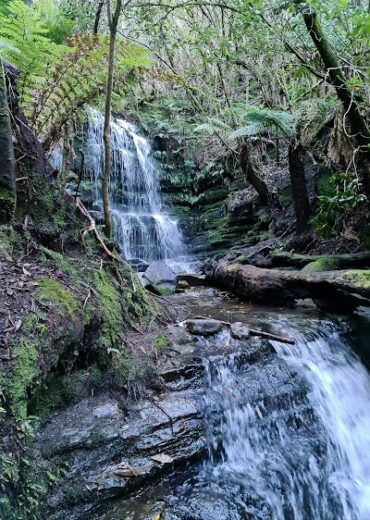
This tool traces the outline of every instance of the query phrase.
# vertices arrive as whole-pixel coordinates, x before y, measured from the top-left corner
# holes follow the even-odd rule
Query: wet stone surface
[[[221,306],[222,298],[216,292],[210,300],[208,290],[202,290],[200,298],[197,292],[172,297],[190,311],[189,320],[198,315],[235,324],[234,328],[222,326],[219,332],[209,335],[191,335],[184,323],[168,326],[167,333],[171,346],[162,358],[160,366],[163,385],[161,391],[130,403],[107,394],[87,398],[63,411],[53,414],[39,431],[36,448],[42,465],[67,464],[68,474],[55,485],[48,502],[47,517],[53,520],[69,519],[92,520],[150,520],[158,514],[161,520],[275,519],[274,504],[259,496],[253,478],[265,479],[271,487],[271,496],[282,495],[289,489],[288,473],[279,469],[283,462],[305,474],[312,463],[312,454],[326,453],[327,441],[309,400],[307,383],[297,371],[276,354],[276,343],[249,336],[245,324],[272,332],[282,332],[265,325],[263,312],[236,302]],[[260,468],[257,478],[250,468]],[[243,431],[250,433],[249,440],[244,438]],[[318,457],[319,465],[326,461]],[[251,439],[258,439],[257,447]]]

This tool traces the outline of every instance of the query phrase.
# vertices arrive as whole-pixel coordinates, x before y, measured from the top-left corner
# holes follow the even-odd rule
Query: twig
[[[76,206],[80,211],[87,219],[90,222],[90,226],[82,233],[84,234],[90,231],[93,231],[97,239],[101,245],[106,254],[113,259],[118,261],[122,261],[122,259],[118,257],[109,250],[100,235],[96,227],[95,220],[91,216],[81,201],[79,197],[76,197]]]
[[[88,293],[85,299],[83,304],[83,308],[85,308],[85,305],[86,307],[87,302],[91,296],[91,291],[89,287]]]
[[[257,330],[253,329],[248,329],[250,333],[251,336],[255,336],[272,340],[294,345],[296,342],[294,339],[280,336],[262,331]]]

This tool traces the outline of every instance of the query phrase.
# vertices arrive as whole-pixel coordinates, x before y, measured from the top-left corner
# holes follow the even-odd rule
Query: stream
[[[179,417],[169,425],[159,420],[160,427],[146,421],[147,407],[138,414],[144,436],[138,435],[130,455],[135,464],[146,466],[147,476],[132,495],[123,485],[125,498],[110,500],[96,510],[90,510],[82,518],[98,520],[328,520],[370,520],[370,379],[368,371],[354,352],[358,342],[353,332],[369,326],[368,316],[359,316],[360,326],[347,320],[320,313],[312,304],[303,303],[294,310],[253,306],[230,299],[213,289],[199,287],[171,297],[173,303],[184,309],[184,317],[207,316],[232,323],[241,322],[248,326],[296,339],[295,345],[263,340],[238,342],[225,329],[209,339],[195,335],[190,340],[194,348],[191,355],[200,360],[201,378],[185,384],[183,376],[163,393],[164,403]],[[149,141],[140,135],[135,125],[115,118],[111,124],[112,155],[110,193],[116,240],[125,259],[132,263],[163,260],[183,271],[186,251],[180,229],[161,200],[159,184],[160,174],[153,160]],[[86,174],[94,181],[96,194],[95,206],[100,210],[99,188],[102,172],[103,142],[102,138],[103,118],[97,111],[91,111],[88,121],[85,146],[86,158]],[[111,468],[98,476],[88,477],[98,490],[106,488],[114,493],[118,474]],[[161,448],[172,463],[154,476],[149,476],[155,455]],[[114,439],[122,437],[120,421],[114,414],[111,419],[117,428]],[[188,411],[181,417],[177,402]],[[171,448],[174,459],[164,452]],[[137,460],[138,451],[146,458]],[[104,409],[111,413],[112,403]],[[117,456],[123,450],[118,443]]]
[[[251,326],[294,338],[297,345],[272,342],[274,351],[253,362],[242,363],[239,356],[229,350],[230,337],[222,331],[213,341],[196,338],[205,357],[203,384],[204,435],[206,439],[207,451],[203,459],[190,462],[131,498],[115,502],[94,518],[136,520],[153,519],[157,514],[161,520],[366,520],[370,519],[370,378],[368,372],[350,346],[350,326],[347,321],[328,317],[309,305],[292,310],[257,307],[235,301],[224,300],[216,290],[200,289],[174,296],[173,300],[182,305],[194,316],[198,314],[234,322],[241,321]]]

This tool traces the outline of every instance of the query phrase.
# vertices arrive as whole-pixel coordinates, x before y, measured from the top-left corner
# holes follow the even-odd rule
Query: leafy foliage
[[[1,57],[13,62],[21,71],[19,86],[22,106],[37,134],[45,138],[49,136],[56,137],[61,126],[71,118],[74,113],[102,93],[105,85],[109,43],[109,37],[89,34],[71,37],[64,43],[54,43],[55,36],[51,26],[46,26],[39,10],[26,5],[22,0],[12,0],[8,8],[8,14],[0,16],[0,43]],[[117,65],[115,71],[115,82],[117,91],[127,80],[130,72],[150,65],[147,51],[142,47],[133,43],[120,40],[117,45]],[[45,10],[49,4],[45,0],[42,4]]]
[[[49,68],[55,61],[59,59],[66,50],[65,46],[56,44],[47,37],[48,29],[43,21],[39,12],[20,0],[13,0],[9,3],[7,12],[0,16],[0,57],[12,62],[19,68],[21,75],[18,87],[22,102],[31,104],[34,91],[38,89],[43,82]]]
[[[328,237],[337,235],[341,228],[347,216],[359,205],[367,201],[366,196],[361,193],[357,178],[347,172],[337,172],[330,175],[328,180],[326,189],[324,194],[318,196],[318,201],[315,209],[315,213],[311,220],[318,234]]]

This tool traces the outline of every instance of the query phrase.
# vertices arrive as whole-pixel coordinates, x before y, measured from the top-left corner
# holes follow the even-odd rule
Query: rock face
[[[164,296],[174,294],[176,289],[177,281],[177,277],[173,270],[163,261],[155,261],[150,264],[148,268],[145,272],[143,276],[144,284],[148,289],[152,291],[156,294]]]
[[[57,467],[62,462],[68,466],[68,478],[56,485],[48,502],[48,518],[56,520],[81,518],[83,512],[105,499],[127,493],[134,488],[138,488],[148,480],[160,474],[165,467],[173,468],[174,464],[187,460],[201,453],[205,445],[205,441],[202,435],[202,415],[199,407],[200,397],[195,390],[170,392],[148,399],[143,399],[125,406],[119,400],[105,394],[85,399],[62,412],[54,414],[39,433],[36,449],[39,457],[48,461],[49,468]]]

